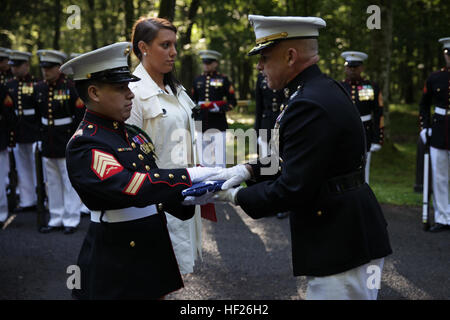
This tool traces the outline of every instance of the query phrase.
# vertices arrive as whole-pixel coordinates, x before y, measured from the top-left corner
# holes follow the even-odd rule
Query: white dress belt
[[[450,110],[448,109],[443,108],[439,107],[435,107],[435,113],[441,115],[445,116],[445,115],[449,114],[450,116]]]
[[[22,109],[21,111],[23,115],[27,116],[30,115],[35,115],[35,109]],[[19,113],[17,109],[16,108],[15,112],[17,116],[18,114]]]
[[[372,115],[370,113],[369,115],[361,116],[361,121],[364,122],[368,121],[372,119]]]
[[[142,208],[134,207],[112,210],[106,210],[102,218],[103,221],[111,223],[129,221],[138,219],[153,215],[158,213],[156,205],[152,205]],[[100,222],[101,211],[91,211],[91,222],[101,223]]]
[[[54,126],[58,126],[70,124],[72,123],[72,118],[68,117],[65,118],[55,119],[52,120]],[[49,120],[46,118],[42,117],[41,119],[41,123],[44,125],[48,125]]]

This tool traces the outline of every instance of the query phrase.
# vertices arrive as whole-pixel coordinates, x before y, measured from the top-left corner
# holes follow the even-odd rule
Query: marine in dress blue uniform
[[[40,232],[47,233],[63,227],[65,234],[74,233],[80,221],[81,201],[70,183],[67,172],[65,157],[66,145],[78,126],[84,114],[85,109],[84,104],[78,96],[73,82],[60,72],[59,68],[66,59],[66,54],[53,50],[38,50],[37,53],[43,73],[44,79],[35,85],[34,96],[37,117],[40,121],[40,146],[42,153],[44,170],[46,174],[48,193],[48,201],[50,218],[48,225],[41,227]]]
[[[383,143],[384,135],[383,97],[378,85],[374,82],[360,77],[363,70],[363,61],[367,59],[368,55],[363,52],[355,51],[346,51],[340,55],[345,59],[346,79],[341,83],[351,96],[353,103],[357,106],[365,130],[367,150],[366,160],[365,175],[366,182],[369,183],[371,153],[380,150]]]
[[[433,72],[427,79],[423,89],[423,94],[420,103],[420,111],[419,115],[421,134],[425,139],[429,141],[432,173],[432,181],[435,224],[430,229],[431,233],[450,229],[449,180],[450,160],[450,50],[450,37],[438,39],[443,45],[444,58],[446,62],[446,66],[437,71]],[[430,114],[433,109],[434,113]]]
[[[11,72],[10,67],[8,63],[9,61],[10,49],[6,48],[0,47],[0,84],[4,84],[12,78],[13,76]]]
[[[271,215],[277,212],[289,211],[291,231],[293,270],[295,276],[308,276],[307,299],[376,299],[377,291],[367,289],[367,266],[373,263],[382,269],[383,258],[392,252],[390,245],[384,216],[375,196],[370,188],[364,181],[365,136],[359,113],[348,94],[340,83],[323,74],[315,63],[318,61],[317,41],[318,29],[325,26],[325,20],[313,17],[267,17],[250,15],[249,19],[255,28],[257,46],[252,49],[249,54],[261,53],[258,67],[266,76],[269,84],[275,89],[283,89],[286,99],[275,127],[279,130],[273,141],[278,142],[279,153],[271,156],[279,158],[280,166],[278,172],[272,174],[264,173],[262,162],[246,165],[253,173],[253,181],[247,181],[248,187],[224,190],[215,195],[216,200],[227,200],[239,205],[250,216],[255,219]],[[238,166],[226,170],[233,172]]]
[[[10,133],[10,147],[14,147],[14,153],[18,177],[18,188],[20,195],[20,200],[19,207],[16,211],[34,208],[37,200],[36,191],[36,179],[35,170],[34,149],[39,133],[38,124],[33,97],[34,87],[36,80],[33,76],[29,74],[29,61],[31,53],[14,50],[10,51],[9,62],[14,77],[6,83],[9,92],[4,100],[5,105],[13,104],[16,117],[15,120],[14,128]]]
[[[103,85],[116,90],[126,90],[127,100],[130,104],[133,96],[127,85],[130,81],[140,80],[131,74],[128,68],[127,58],[132,46],[127,41],[110,45],[79,56],[69,61],[60,68],[62,72],[73,75],[79,95],[86,103],[88,109],[80,125],[68,144],[66,152],[67,166],[71,183],[82,200],[91,211],[91,223],[79,255],[78,264],[81,269],[81,289],[74,289],[73,296],[79,299],[157,299],[184,286],[182,281],[167,229],[164,211],[184,220],[191,218],[194,214],[194,206],[182,206],[182,190],[192,186],[193,174],[197,169],[215,171],[210,168],[176,169],[158,169],[155,160],[154,147],[149,137],[141,129],[91,110],[93,103],[86,95],[90,88],[99,88]],[[96,109],[103,99],[95,104]]]
[[[225,134],[228,127],[226,113],[234,108],[237,104],[233,85],[227,76],[217,71],[217,69],[221,55],[219,52],[212,50],[204,50],[199,52],[205,72],[194,79],[192,90],[192,100],[198,105],[194,112],[194,119],[201,124],[201,130],[197,129],[199,137],[202,137],[202,143],[197,144],[199,148],[200,162],[206,166],[220,166],[225,167],[226,157],[225,151],[226,147]],[[209,157],[214,152],[214,158]]]
[[[12,103],[8,105],[4,105],[3,103],[0,103],[0,173],[0,229],[1,229],[8,216],[8,204],[6,190],[6,185],[9,167],[5,164],[9,163],[7,146],[9,146],[9,132],[12,128],[12,126],[14,119],[14,112]],[[0,82],[0,102],[3,102],[7,94],[7,88],[4,84]]]

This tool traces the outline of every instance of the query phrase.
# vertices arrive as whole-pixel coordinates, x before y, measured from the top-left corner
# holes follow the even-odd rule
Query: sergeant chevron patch
[[[147,175],[147,174],[136,172],[135,173],[129,183],[126,187],[124,191],[124,193],[131,195],[136,195],[136,193],[137,193],[144,182]]]
[[[111,176],[120,172],[123,170],[123,166],[117,161],[113,155],[94,149],[92,155],[92,161],[91,168],[98,177],[102,180],[106,179]]]

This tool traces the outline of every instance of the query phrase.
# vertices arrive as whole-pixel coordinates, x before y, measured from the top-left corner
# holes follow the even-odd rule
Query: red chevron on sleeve
[[[98,177],[102,180],[104,180],[122,171],[124,167],[116,160],[114,156],[108,153],[104,152],[94,149],[92,153],[92,161],[91,168]]]

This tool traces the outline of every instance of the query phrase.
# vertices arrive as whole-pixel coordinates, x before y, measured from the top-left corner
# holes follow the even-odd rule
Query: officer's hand
[[[370,152],[376,152],[380,150],[381,149],[381,145],[379,144],[372,144],[370,150]]]
[[[420,132],[420,136],[421,138],[423,143],[426,144],[427,144],[427,142],[432,133],[432,129],[430,128],[425,128]]]
[[[213,194],[212,201],[213,202],[230,202],[236,205],[236,196],[238,191],[244,187],[240,187],[219,191]]]
[[[216,175],[222,171],[220,170],[224,170],[223,168],[219,167],[194,167],[190,168],[187,168],[187,170],[191,179],[192,183],[195,183],[200,182],[206,180],[219,180],[217,179],[212,179],[211,176]],[[221,179],[224,180],[226,179]]]
[[[192,205],[203,205],[208,203],[212,203],[213,201],[212,199],[214,195],[214,193],[210,192],[208,192],[203,195],[197,197],[191,196],[187,196],[182,203],[182,205],[187,205],[185,206]]]
[[[213,108],[210,108],[209,111],[215,113],[221,112],[220,111],[219,105],[218,107],[216,104],[215,102],[213,105]]]
[[[251,178],[251,174],[244,164],[240,164],[233,167],[224,169],[209,178],[209,180],[226,180],[222,186],[222,190],[225,190],[237,185],[239,185],[243,182]]]

